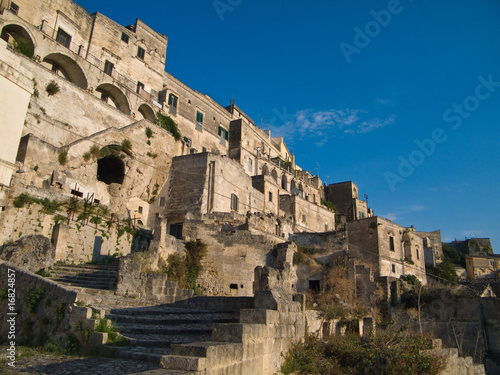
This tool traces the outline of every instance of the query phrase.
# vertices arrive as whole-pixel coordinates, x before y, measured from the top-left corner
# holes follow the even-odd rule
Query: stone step
[[[146,324],[126,324],[126,325],[115,323],[114,326],[120,333],[124,334],[128,333],[147,334],[170,335],[210,335],[212,331],[212,324],[200,323],[191,323],[187,324],[181,324],[174,326],[169,326]]]
[[[96,271],[107,271],[114,272],[114,271],[118,272],[118,263],[115,264],[82,264],[78,265],[64,264],[54,264],[51,268],[51,270],[79,271],[83,272]]]
[[[69,276],[78,277],[76,276],[87,277],[112,278],[117,279],[118,277],[118,273],[106,271],[90,271],[86,272],[81,270],[67,271],[69,270],[52,270],[50,271],[51,275]]]
[[[118,278],[119,277],[106,275],[106,276],[88,274],[84,274],[70,275],[57,273],[50,276],[51,279],[60,279],[75,280],[93,282],[91,281],[110,282],[114,282],[114,283],[118,282]]]
[[[243,345],[240,343],[236,343],[216,342],[208,341],[206,342],[196,342],[185,344],[172,344],[170,351],[170,355],[203,357],[214,359],[223,358],[226,360],[238,361],[241,357],[243,353]]]
[[[101,354],[105,356],[116,358],[132,359],[150,362],[157,363],[159,364],[162,357],[171,353],[169,348],[140,347],[118,347],[110,345],[106,345],[101,348]]]
[[[179,335],[171,335],[151,334],[121,333],[125,338],[129,339],[132,346],[163,348],[170,348],[172,344],[190,343],[195,342],[203,341],[207,341],[211,339],[211,334],[198,335],[200,334],[192,335],[183,334]]]
[[[238,317],[236,314],[226,313],[222,313],[216,314],[210,313],[193,315],[189,314],[177,314],[167,313],[169,314],[145,315],[128,315],[106,314],[106,318],[121,324],[143,324],[164,325],[171,326],[169,325],[188,324],[193,323],[193,321],[202,321],[206,323],[231,323],[238,322]]]
[[[208,359],[203,357],[181,356],[169,355],[163,357],[160,362],[160,366],[165,369],[172,370],[202,371],[206,370]]]
[[[85,288],[89,289],[108,290],[114,290],[116,289],[116,285],[101,284],[96,284],[98,283],[91,284],[84,282],[77,282],[64,280],[52,279],[54,281],[60,284],[69,286]]]
[[[199,319],[203,319],[210,315],[218,316],[228,314],[228,316],[239,317],[239,313],[209,310],[200,310],[181,308],[171,307],[171,305],[158,305],[154,306],[146,306],[142,308],[119,308],[111,309],[110,313],[112,314],[124,316],[124,315],[133,316],[157,316],[159,315],[163,317],[176,316],[187,316]]]

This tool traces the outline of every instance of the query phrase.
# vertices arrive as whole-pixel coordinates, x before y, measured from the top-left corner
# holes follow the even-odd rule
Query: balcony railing
[[[52,40],[84,59],[95,67],[104,72],[105,62],[89,52],[85,46],[76,44],[72,40],[68,46],[56,40],[57,31],[48,25],[44,19],[39,27],[40,31]],[[130,79],[117,71],[114,67],[109,75],[116,81],[129,90],[136,93],[137,86],[137,82]],[[150,101],[154,98],[158,98],[158,93],[152,89],[150,94],[144,91],[144,95],[141,95],[145,100]]]

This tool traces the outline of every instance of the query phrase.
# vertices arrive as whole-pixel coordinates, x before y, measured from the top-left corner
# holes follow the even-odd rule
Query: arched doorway
[[[87,80],[83,71],[80,67],[74,60],[67,56],[63,54],[59,53],[53,53],[48,55],[43,59],[43,63],[47,64],[50,69],[54,72],[62,76],[67,80],[75,84],[83,89],[87,89]]]
[[[18,51],[28,57],[32,58],[34,55],[34,51],[35,47],[32,39],[29,33],[21,26],[13,24],[4,26],[2,30],[0,35],[2,39],[6,41],[13,49]]]
[[[128,115],[131,113],[130,106],[126,97],[124,93],[117,87],[108,83],[99,85],[96,89],[96,92],[99,92],[101,95],[101,100],[105,101],[110,104],[114,105],[117,109],[124,113]]]

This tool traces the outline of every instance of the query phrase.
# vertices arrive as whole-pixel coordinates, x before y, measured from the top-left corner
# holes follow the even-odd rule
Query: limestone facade
[[[21,234],[41,231],[54,240],[58,259],[79,262],[115,254],[127,255],[132,249],[132,238],[123,239],[140,228],[152,231],[159,246],[164,246],[166,236],[195,239],[196,225],[212,221],[211,215],[238,215],[243,218],[239,225],[250,234],[264,236],[269,252],[274,244],[292,239],[296,233],[321,233],[335,230],[335,215],[321,203],[325,199],[334,202],[342,215],[354,220],[374,215],[358,196],[357,188],[352,182],[330,185],[326,192],[320,177],[300,168],[281,137],[273,137],[270,131],[261,129],[233,102],[225,108],[208,96],[194,90],[164,71],[168,39],[139,20],[128,26],[120,25],[100,13],[91,14],[70,0],[37,1],[2,1],[0,8],[0,92],[7,93],[15,105],[2,101],[1,122],[10,125],[2,140],[0,170],[3,197],[0,241],[11,241]],[[37,208],[37,220],[17,220],[24,212],[11,204],[20,193],[35,194],[38,199],[49,197],[62,204],[58,212],[49,214],[40,211],[40,206],[33,205],[28,211]],[[67,208],[70,199],[77,199],[84,207],[105,207],[108,213],[102,217],[72,215]],[[178,127],[180,138],[154,123],[159,113],[170,117]],[[265,257],[261,253],[243,274],[250,275],[258,264],[265,265]],[[215,287],[221,293],[234,293],[227,285],[233,274]],[[251,294],[250,277],[244,282],[238,282],[245,295]],[[216,222],[220,229],[235,222]],[[20,174],[14,173],[18,163],[25,172]],[[349,202],[345,208],[336,198]]]

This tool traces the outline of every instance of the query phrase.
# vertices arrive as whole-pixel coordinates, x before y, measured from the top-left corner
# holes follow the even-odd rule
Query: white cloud
[[[479,237],[481,234],[481,230],[474,229],[472,230],[466,230],[461,232],[462,235],[468,238],[470,238]]]
[[[281,111],[274,109],[273,111],[276,115],[268,125],[264,124],[261,126],[270,128],[272,136],[282,136],[286,138],[286,142],[292,143],[297,139],[302,140],[309,137],[314,138],[322,137],[320,140],[315,140],[316,146],[321,147],[337,134],[360,134],[367,133],[392,124],[395,120],[395,115],[393,114],[386,118],[372,117],[366,110],[353,108],[334,109],[315,111],[311,109],[307,109],[299,111],[293,115],[286,113],[286,107]]]
[[[411,205],[410,211],[413,212],[420,212],[425,210],[425,207],[421,205],[413,205],[412,207]]]
[[[392,221],[396,221],[398,218],[398,216],[396,214],[392,213],[386,213],[388,214],[379,215],[387,219]]]

